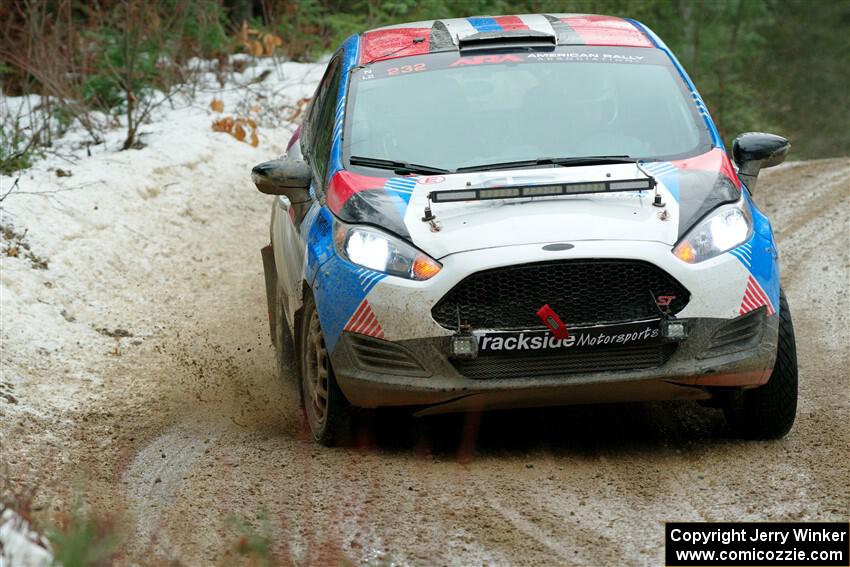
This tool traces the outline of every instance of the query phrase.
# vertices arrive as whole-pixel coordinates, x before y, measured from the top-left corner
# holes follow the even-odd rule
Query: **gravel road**
[[[763,173],[755,199],[773,219],[782,255],[782,278],[797,328],[801,386],[797,423],[786,439],[773,442],[742,442],[728,438],[720,411],[685,403],[662,403],[513,412],[414,420],[393,414],[379,415],[359,433],[356,447],[328,449],[315,446],[306,436],[293,386],[277,382],[268,334],[259,248],[267,239],[268,198],[252,190],[243,171],[216,170],[212,155],[205,164],[191,163],[154,172],[150,187],[195,183],[191,191],[129,195],[121,219],[133,231],[99,238],[120,238],[124,254],[101,253],[90,238],[68,238],[68,261],[80,269],[53,284],[71,294],[86,295],[113,335],[118,326],[133,337],[110,337],[55,355],[15,360],[15,370],[30,379],[13,392],[38,410],[18,413],[0,403],[0,455],[13,485],[35,486],[37,518],[55,520],[78,489],[98,515],[110,515],[126,537],[119,564],[239,565],[234,549],[243,522],[272,537],[276,559],[283,564],[386,563],[411,564],[662,565],[664,520],[847,520],[850,509],[850,390],[848,386],[850,159],[791,163]],[[39,405],[40,392],[61,387],[76,403]]]

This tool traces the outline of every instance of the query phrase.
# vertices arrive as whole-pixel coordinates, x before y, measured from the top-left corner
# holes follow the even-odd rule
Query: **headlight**
[[[689,263],[696,263],[709,259],[729,250],[749,239],[753,231],[752,217],[748,206],[742,198],[738,203],[722,206],[717,209],[690,230],[688,234],[673,248],[673,253],[682,260]]]
[[[338,253],[351,262],[373,270],[409,279],[423,281],[431,278],[441,270],[441,264],[409,244],[389,234],[372,227],[347,225],[336,221],[335,226],[334,240]]]

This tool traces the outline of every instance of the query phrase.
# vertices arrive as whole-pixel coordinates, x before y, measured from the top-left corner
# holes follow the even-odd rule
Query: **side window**
[[[306,150],[315,177],[323,183],[327,175],[334,124],[335,111],[340,82],[341,70],[340,57],[336,56],[329,64],[327,71],[318,88],[308,116],[306,127],[308,134],[306,141],[307,147],[302,146],[302,150]]]

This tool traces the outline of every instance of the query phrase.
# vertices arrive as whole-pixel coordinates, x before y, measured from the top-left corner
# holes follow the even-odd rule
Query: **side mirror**
[[[786,138],[773,134],[753,132],[738,135],[733,142],[733,158],[739,169],[738,174],[751,192],[754,190],[759,172],[763,168],[771,167],[781,164],[785,159],[790,148],[790,143]]]
[[[312,179],[311,169],[305,161],[292,159],[275,159],[255,166],[252,170],[252,179],[259,191],[265,194],[286,196],[293,205],[310,201],[309,187]]]

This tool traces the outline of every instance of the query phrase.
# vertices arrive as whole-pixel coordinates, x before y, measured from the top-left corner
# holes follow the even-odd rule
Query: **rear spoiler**
[[[557,44],[557,39],[555,35],[535,30],[509,30],[505,31],[497,31],[481,32],[457,39],[460,52],[487,49],[493,49],[517,47],[554,48]]]

